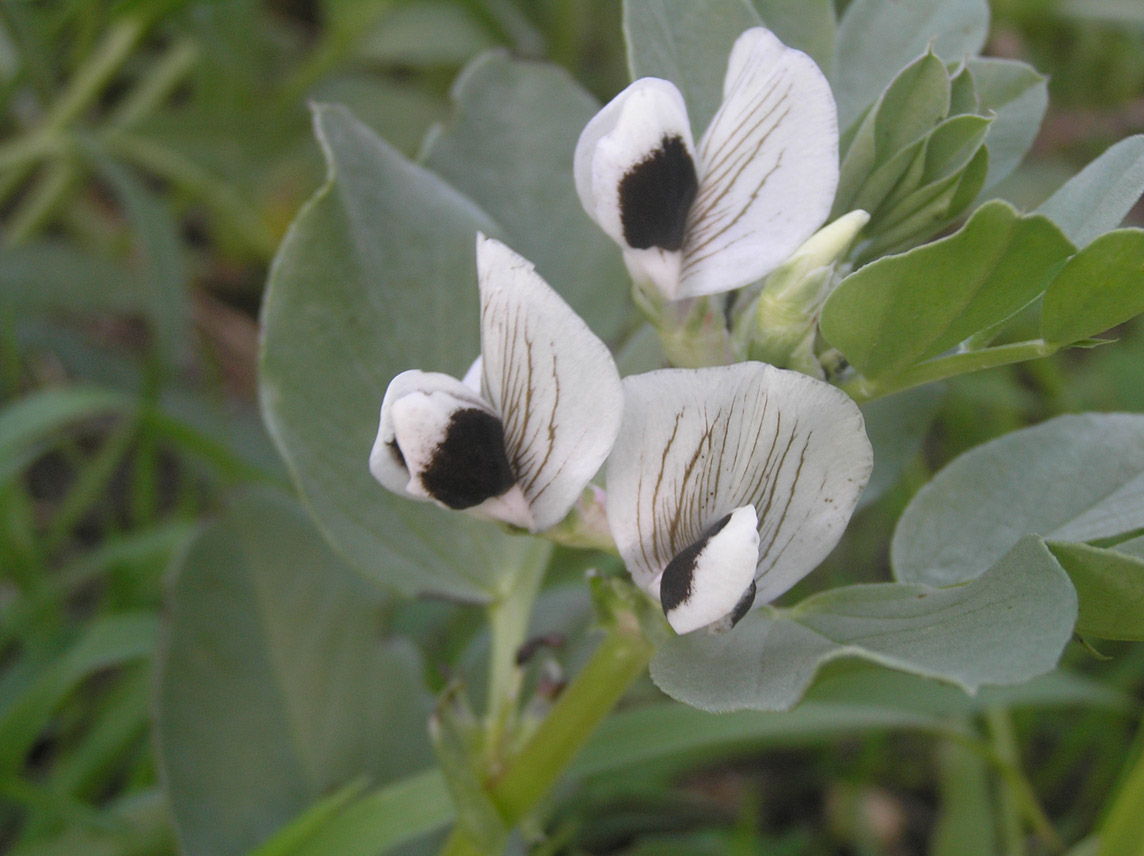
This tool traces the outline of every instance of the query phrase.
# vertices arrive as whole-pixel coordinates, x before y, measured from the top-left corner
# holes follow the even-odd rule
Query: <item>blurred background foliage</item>
[[[154,654],[163,639],[168,575],[201,527],[251,488],[284,498],[290,481],[258,419],[255,394],[259,302],[272,256],[291,219],[322,179],[322,160],[310,132],[307,100],[343,102],[398,149],[415,157],[427,129],[450,114],[449,86],[466,62],[491,46],[562,64],[598,98],[607,99],[628,81],[616,0],[223,0],[58,0],[48,3],[0,0],[0,850],[17,854],[161,854],[177,852],[176,835],[161,779],[153,730]],[[904,854],[975,852],[971,838],[992,802],[981,760],[948,741],[884,723],[870,730],[808,724],[797,736],[768,737],[748,729],[660,757],[621,777],[589,772],[553,818],[547,852]],[[1107,145],[1144,129],[1144,7],[1136,0],[996,0],[988,54],[1024,59],[1051,75],[1051,105],[1035,149],[1001,193],[1031,208]],[[953,456],[991,437],[1065,411],[1144,410],[1144,329],[1138,321],[1118,331],[1119,344],[949,382],[933,426],[902,479],[856,518],[842,546],[809,586],[886,579],[888,534],[909,497]],[[1144,647],[1108,644],[1098,654],[1073,645],[1067,663],[1086,678],[1065,710],[1021,702],[987,720],[998,749],[1020,760],[1063,840],[1081,840],[1102,818],[1125,761],[1144,695]],[[381,633],[413,639],[429,685],[438,691],[451,673],[472,671],[485,645],[478,612],[442,602],[404,603],[383,599],[376,612]],[[585,607],[580,562],[569,557],[540,606],[567,623],[564,665],[576,660]],[[1007,836],[1012,853],[1026,852],[1018,831]]]

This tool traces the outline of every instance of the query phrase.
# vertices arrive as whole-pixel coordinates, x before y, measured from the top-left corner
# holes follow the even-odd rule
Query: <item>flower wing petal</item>
[[[637,583],[653,593],[660,573],[677,554],[700,539],[711,525],[736,509],[751,504],[758,514],[759,554],[756,573],[760,603],[775,598],[811,570],[825,557],[841,535],[872,468],[872,453],[859,409],[843,392],[810,377],[759,363],[695,370],[667,370],[626,378],[624,420],[608,465],[608,518],[617,547]]]
[[[500,242],[480,236],[477,253],[481,298],[481,326],[483,369],[482,392],[503,419],[508,456],[533,516],[533,531],[542,531],[561,521],[605,460],[619,429],[624,397],[616,366],[607,347],[536,272],[532,264]]]
[[[700,186],[689,216],[683,255],[679,296],[690,297],[730,290],[759,280],[780,264],[822,225],[829,213],[837,187],[839,171],[837,109],[827,80],[806,54],[783,45],[770,31],[755,27],[738,37],[730,58],[724,86],[724,100],[699,144]]]
[[[409,464],[397,442],[397,428],[394,418],[394,404],[411,396],[429,397],[435,396],[491,413],[493,409],[477,393],[455,378],[441,373],[410,370],[397,375],[389,384],[380,409],[379,428],[369,459],[371,473],[386,488],[401,495],[417,499],[430,499],[416,483],[411,486],[411,475]],[[436,441],[426,436],[418,443],[415,437],[413,444],[419,448],[408,450],[416,457],[427,457],[429,450],[420,448]]]
[[[575,186],[586,211],[623,250],[625,261],[635,278],[654,283],[666,296],[674,298],[688,212],[699,186],[693,141],[683,97],[672,83],[656,78],[643,78],[631,84],[599,112],[583,130],[574,155]]]
[[[676,555],[668,565],[660,579],[659,592],[666,617],[677,633],[683,634],[709,625],[729,615],[731,625],[742,615],[738,613],[740,605],[744,613],[750,606],[755,594],[753,586],[759,543],[756,511],[751,505],[736,510],[719,521],[698,541]]]

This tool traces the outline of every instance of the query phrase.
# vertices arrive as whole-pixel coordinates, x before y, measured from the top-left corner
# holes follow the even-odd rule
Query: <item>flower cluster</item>
[[[731,627],[757,601],[771,601],[812,570],[836,544],[870,475],[872,454],[857,405],[835,387],[804,374],[756,362],[690,370],[668,369],[621,379],[608,349],[523,257],[495,239],[477,236],[482,353],[464,378],[412,370],[394,377],[381,404],[379,432],[370,457],[371,472],[389,490],[540,534],[563,521],[606,460],[606,516],[612,539],[637,584],[660,603],[677,633]],[[696,147],[683,100],[673,84],[657,79],[639,79],[607,105],[585,128],[575,152],[575,184],[587,213],[619,244],[635,284],[669,302],[737,289],[757,282],[783,264],[825,221],[838,181],[838,135],[834,101],[824,77],[807,55],[783,46],[770,32],[757,27],[740,36],[730,56],[722,105]]]

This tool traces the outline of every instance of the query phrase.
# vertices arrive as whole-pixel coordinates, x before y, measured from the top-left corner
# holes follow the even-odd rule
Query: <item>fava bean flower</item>
[[[730,366],[692,370],[662,370],[624,379],[624,419],[607,467],[607,515],[615,543],[636,583],[661,603],[670,624],[680,634],[708,626],[725,629],[737,622],[758,598],[762,603],[776,598],[816,567],[839,541],[872,469],[872,451],[858,406],[840,390],[804,375],[754,361]]]
[[[785,46],[765,28],[744,31],[732,49],[725,78],[723,101],[696,148],[682,95],[672,83],[652,77],[636,80],[598,113],[584,129],[575,150],[575,185],[585,210],[621,248],[634,281],[651,286],[669,301],[732,290],[753,283],[777,267],[825,222],[833,201],[839,176],[837,112],[829,84],[814,62],[805,54]]]
[[[381,406],[379,431],[370,456],[370,470],[381,484],[394,492],[538,532],[554,526],[567,514],[612,447],[621,419],[623,395],[617,369],[606,346],[535,271],[533,265],[500,242],[479,235],[477,249],[481,315],[481,355],[462,381],[445,374],[415,370],[403,372],[391,381]]]

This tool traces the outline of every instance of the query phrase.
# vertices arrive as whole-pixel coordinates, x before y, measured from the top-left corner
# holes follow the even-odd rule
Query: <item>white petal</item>
[[[679,296],[688,297],[730,290],[756,282],[780,264],[822,225],[828,215],[839,180],[837,109],[827,80],[806,54],[784,46],[774,35],[761,27],[745,31],[734,44],[724,85],[724,100],[699,144],[700,187],[688,221]]]
[[[482,356],[478,355],[465,374],[462,379],[462,383],[476,393],[480,395],[481,385],[481,380],[483,372],[483,361]]]
[[[736,510],[719,521],[698,541],[673,558],[662,575],[659,584],[659,593],[668,621],[676,632],[682,634],[707,626],[729,615],[742,603],[744,594],[753,583],[759,548],[756,511],[751,505]],[[748,602],[742,605],[744,610],[750,606]]]
[[[520,511],[519,488],[507,459],[502,425],[496,411],[474,391],[449,375],[408,370],[393,379],[383,400],[379,429],[370,457],[371,472],[387,488],[408,497],[432,501],[451,509],[467,509],[521,526],[531,525],[531,515]]]
[[[756,575],[759,603],[775,598],[818,565],[839,539],[871,471],[872,453],[859,409],[845,394],[824,382],[759,363],[695,370],[665,370],[626,378],[624,420],[607,468],[608,518],[617,547],[637,583],[648,589],[675,555],[699,539],[712,524],[736,509],[750,504],[757,511],[760,542]]]
[[[697,188],[697,171],[693,141],[683,97],[672,83],[656,78],[643,78],[632,83],[597,114],[583,130],[575,151],[574,170],[577,190],[585,210],[624,251],[625,261],[635,280],[652,283],[664,294],[673,299],[678,285],[680,260],[687,214]]]
[[[410,370],[397,375],[390,383],[381,404],[378,433],[370,454],[370,469],[375,478],[388,489],[399,494],[424,499],[423,491],[412,495],[407,488],[410,480],[408,465],[396,443],[396,433],[393,418],[393,405],[395,401],[413,393],[429,394],[436,391],[457,394],[458,381],[451,376],[439,373]],[[487,404],[471,391],[463,391],[459,394],[466,394],[487,409]]]
[[[508,456],[534,517],[532,531],[542,531],[561,521],[609,453],[619,427],[624,396],[615,364],[607,347],[535,271],[532,264],[500,242],[480,236],[478,240],[477,258],[481,296],[481,328],[483,367],[482,393],[503,419]]]

